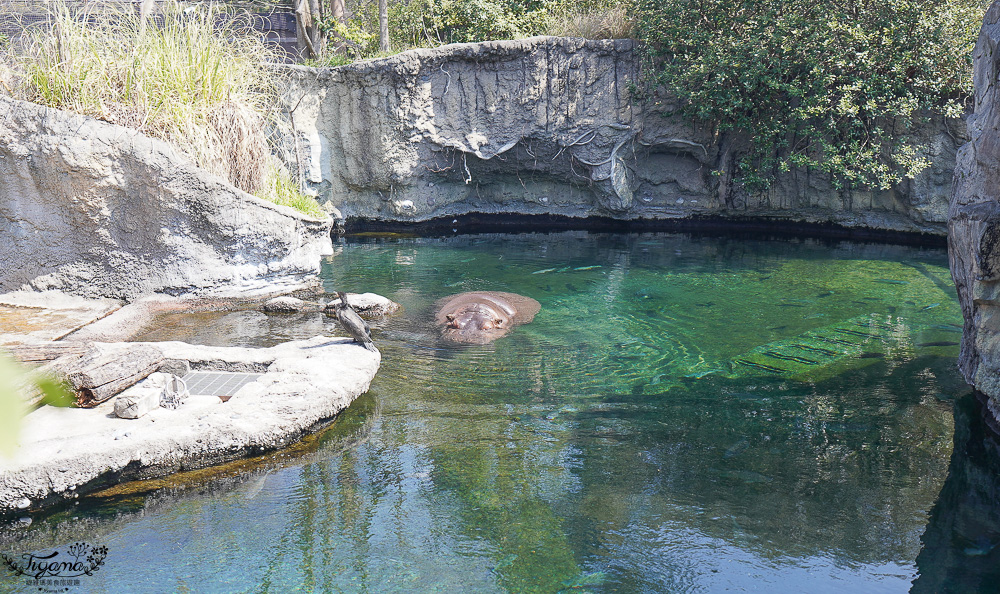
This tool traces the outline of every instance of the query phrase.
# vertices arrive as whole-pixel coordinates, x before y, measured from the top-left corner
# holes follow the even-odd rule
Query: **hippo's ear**
[[[445,316],[447,321],[454,321],[456,317],[455,314],[448,314]]]

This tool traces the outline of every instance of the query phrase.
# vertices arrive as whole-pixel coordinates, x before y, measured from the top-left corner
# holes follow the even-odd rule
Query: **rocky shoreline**
[[[103,355],[127,357],[133,350],[147,346],[163,353],[161,370],[184,368],[189,379],[210,374],[240,382],[226,397],[195,391],[174,410],[156,407],[138,418],[128,420],[115,415],[115,398],[91,408],[38,407],[24,418],[17,453],[11,458],[0,458],[0,517],[12,517],[63,502],[121,482],[162,477],[176,472],[211,466],[287,447],[299,438],[324,426],[366,391],[380,365],[380,353],[367,350],[349,338],[314,337],[265,348],[210,347],[177,342],[92,342],[110,336],[126,339],[164,312],[207,308],[206,301],[154,296],[128,305],[75,331],[59,344],[86,344]],[[147,379],[122,394],[140,390]],[[97,307],[91,312],[95,318],[104,311]]]
[[[1000,145],[998,135],[1000,127],[1000,94],[996,87],[997,74],[1000,70],[1000,2],[994,1],[986,13],[982,30],[974,52],[974,112],[968,119],[971,140],[959,150],[954,180],[954,191],[950,207],[948,241],[951,273],[956,286],[964,320],[963,340],[958,365],[967,382],[988,397],[986,408],[1000,421],[1000,293]]]

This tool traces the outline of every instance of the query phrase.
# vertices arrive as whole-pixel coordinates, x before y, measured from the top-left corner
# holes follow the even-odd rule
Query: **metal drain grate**
[[[243,386],[254,381],[263,374],[224,372],[190,372],[182,378],[186,384],[190,394],[195,395],[205,395],[223,397],[228,397],[233,395]]]

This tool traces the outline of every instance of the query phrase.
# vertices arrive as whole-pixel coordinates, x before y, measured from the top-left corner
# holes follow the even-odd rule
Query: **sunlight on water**
[[[79,506],[38,520],[14,539],[7,533],[5,549],[43,548],[75,537],[107,544],[107,566],[86,582],[97,591],[168,591],[531,592],[694,592],[749,588],[770,591],[906,591],[916,576],[922,536],[945,482],[952,452],[954,400],[970,393],[954,369],[962,323],[943,250],[803,240],[775,242],[668,234],[608,235],[571,232],[342,242],[324,266],[325,289],[380,293],[402,304],[403,312],[371,325],[384,362],[371,390],[305,451],[262,461],[253,467],[128,497],[90,498]],[[320,314],[277,315],[240,311],[168,317],[144,338],[230,345],[265,345],[319,334],[343,334],[335,321]],[[533,322],[490,345],[457,346],[440,341],[432,320],[436,300],[472,290],[508,291],[535,298],[543,307]],[[989,534],[980,549],[993,554]]]

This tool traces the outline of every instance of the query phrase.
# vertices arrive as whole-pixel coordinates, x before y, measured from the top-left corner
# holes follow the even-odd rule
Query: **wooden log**
[[[97,405],[138,382],[157,370],[164,359],[163,352],[151,345],[138,344],[129,348],[113,350],[109,352],[89,354],[76,364],[74,370],[68,374],[67,378],[77,393],[77,405],[83,407],[92,407]]]
[[[67,392],[72,391],[65,377],[83,357],[77,354],[67,354],[51,361],[33,371],[21,386],[19,392],[30,410],[36,408],[42,404],[45,398],[45,393],[33,379],[42,377],[67,384]]]
[[[70,373],[74,371],[83,359],[85,353],[75,354],[77,353],[66,354],[43,365],[36,370],[39,373],[47,374],[62,378],[64,378]]]
[[[53,342],[33,343],[18,343],[5,345],[1,348],[7,351],[19,362],[29,364],[42,364],[69,355],[83,356],[92,346],[84,342],[57,341]]]

